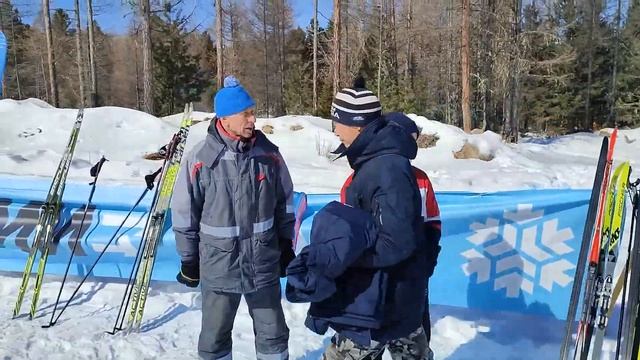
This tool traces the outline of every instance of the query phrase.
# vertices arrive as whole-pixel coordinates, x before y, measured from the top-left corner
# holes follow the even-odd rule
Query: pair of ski
[[[587,360],[591,354],[591,359],[600,359],[604,337],[612,304],[614,270],[618,257],[620,241],[623,231],[626,208],[626,196],[629,184],[630,165],[627,161],[617,167],[610,178],[613,156],[617,135],[616,128],[609,139],[603,139],[584,230],[568,312],[564,339],[561,350],[560,359],[565,360],[569,358],[569,349],[573,332],[573,326],[586,267],[588,272],[582,302],[582,313],[578,324],[573,359]],[[587,255],[589,255],[587,268]]]
[[[21,307],[25,296],[35,261],[38,254],[40,255],[36,274],[29,316],[32,320],[35,317],[50,248],[53,241],[55,230],[59,222],[59,217],[62,206],[62,199],[65,187],[67,176],[73,156],[78,138],[84,115],[84,109],[79,109],[71,134],[56,171],[47,195],[44,202],[41,207],[35,233],[33,244],[29,252],[23,273],[17,300],[14,307],[13,314],[14,319],[20,314]]]
[[[114,326],[110,334],[114,334],[123,329],[124,318],[127,317],[127,328],[129,332],[139,331],[147,298],[158,246],[164,231],[165,224],[174,186],[177,178],[187,139],[192,122],[192,104],[186,104],[179,131],[174,135],[165,152],[165,157],[162,167],[151,176],[155,177],[160,174],[159,184],[156,190],[147,222],[144,229],[140,246],[139,246]]]
[[[79,238],[76,238],[49,324],[42,327],[53,327],[70,303],[131,214],[151,188],[157,176],[161,174],[160,185],[156,190],[150,213],[140,246],[138,250],[116,322],[112,333],[122,329],[122,322],[117,326],[125,299],[128,307],[130,298],[133,297],[130,310],[129,323],[130,330],[139,330],[146,301],[158,243],[163,232],[174,184],[175,184],[190,127],[192,123],[192,104],[186,104],[180,129],[174,136],[170,144],[162,167],[156,173],[145,176],[147,187],[132,208],[69,299],[55,319],[55,313],[76,247]],[[69,140],[40,213],[33,244],[28,256],[13,314],[14,318],[19,315],[36,256],[41,254],[29,316],[33,319],[37,310],[37,303],[40,293],[50,247],[55,236],[54,232],[58,224],[66,179],[77,141],[84,112],[80,109]],[[90,171],[94,179],[89,199],[85,207],[78,236],[81,232],[87,211],[92,199],[100,170],[106,160],[104,156]],[[135,283],[131,283],[135,270]]]

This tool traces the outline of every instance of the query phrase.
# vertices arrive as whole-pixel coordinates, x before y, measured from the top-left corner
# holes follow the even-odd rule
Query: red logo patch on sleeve
[[[198,162],[194,163],[192,168],[191,171],[191,179],[194,180],[197,174],[197,173],[203,165],[203,162]]]

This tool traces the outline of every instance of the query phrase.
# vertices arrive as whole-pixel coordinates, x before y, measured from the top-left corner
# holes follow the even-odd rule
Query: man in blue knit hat
[[[178,252],[181,257],[181,269],[177,276],[178,281],[190,287],[197,287],[201,282],[202,302],[202,324],[198,347],[201,359],[232,359],[232,328],[241,297],[245,298],[254,325],[256,360],[288,359],[288,346],[289,330],[286,324],[281,304],[280,277],[284,277],[287,265],[295,257],[292,246],[294,233],[293,186],[286,164],[277,147],[255,128],[254,100],[233,76],[229,76],[214,98],[214,110],[216,117],[209,126],[207,137],[184,158],[175,188],[172,203],[172,217]]]

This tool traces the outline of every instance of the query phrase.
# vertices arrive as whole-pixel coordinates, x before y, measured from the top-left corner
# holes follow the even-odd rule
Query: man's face
[[[337,122],[335,122],[335,127],[334,132],[345,146],[348,147],[350,146],[361,132],[361,128],[357,127],[347,126]]]
[[[242,112],[232,115],[224,117],[221,120],[224,127],[227,131],[233,135],[237,136],[244,139],[249,139],[253,137],[255,128],[255,124],[256,120],[253,107]]]

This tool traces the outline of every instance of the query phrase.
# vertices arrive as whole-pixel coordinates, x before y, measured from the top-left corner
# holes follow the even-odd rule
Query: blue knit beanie
[[[219,118],[236,114],[241,112],[251,107],[255,106],[255,102],[246,90],[242,87],[237,79],[232,74],[224,79],[224,87],[217,92],[214,98],[214,111],[217,117]]]

